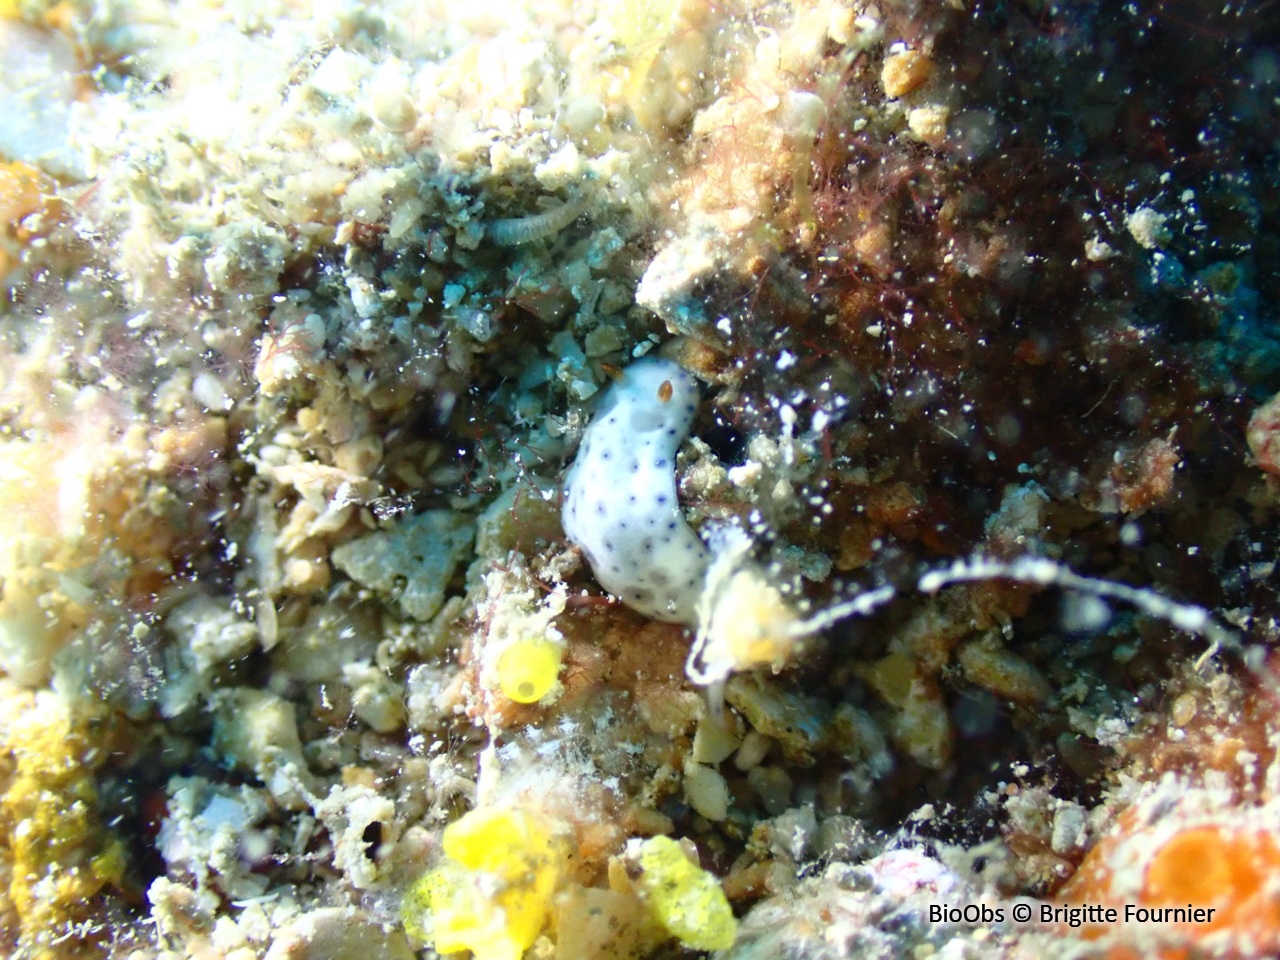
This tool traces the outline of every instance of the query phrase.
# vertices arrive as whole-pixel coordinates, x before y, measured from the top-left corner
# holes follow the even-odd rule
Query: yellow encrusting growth
[[[542,932],[551,910],[551,899],[565,874],[571,849],[566,828],[554,820],[527,811],[505,808],[479,809],[470,812],[444,830],[441,845],[446,859],[411,888],[401,909],[406,929],[411,935],[432,943],[439,954],[470,950],[477,960],[517,960]]]
[[[91,913],[93,901],[105,887],[120,881],[126,860],[121,845],[104,830],[98,818],[92,768],[107,758],[108,750],[92,748],[84,732],[77,727],[63,705],[53,698],[0,689],[0,698],[9,702],[0,719],[0,883],[0,927],[8,926],[6,915],[15,921],[9,933],[16,936],[18,955],[35,959],[72,957],[95,952],[83,938],[73,941],[87,948],[81,952],[65,935]]]
[[[52,183],[47,176],[28,164],[15,161],[11,162],[0,162],[0,221],[5,226],[10,226],[39,208],[46,194],[52,190]],[[11,16],[7,9],[5,0],[0,0],[0,18],[7,18]]]
[[[498,682],[502,692],[511,700],[518,703],[534,703],[544,698],[556,688],[562,661],[560,647],[546,639],[538,638],[524,638],[513,643],[502,652],[497,663]]]
[[[687,947],[700,950],[723,950],[733,945],[737,930],[737,923],[722,887],[716,877],[692,862],[679,842],[664,835],[645,840],[640,846],[638,862],[642,872],[635,884],[656,920]]]
[[[681,5],[679,0],[659,0],[655,2],[641,3],[634,0],[620,0],[612,5],[610,17],[616,38],[621,46],[628,51],[631,70],[628,87],[629,96],[633,97],[642,89],[652,67],[676,26]]]

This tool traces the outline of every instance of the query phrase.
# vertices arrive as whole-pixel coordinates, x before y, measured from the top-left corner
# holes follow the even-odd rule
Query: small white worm
[[[584,212],[587,206],[586,200],[579,196],[556,207],[537,214],[521,217],[494,220],[485,223],[485,234],[492,244],[499,247],[516,246],[552,236],[565,228]]]

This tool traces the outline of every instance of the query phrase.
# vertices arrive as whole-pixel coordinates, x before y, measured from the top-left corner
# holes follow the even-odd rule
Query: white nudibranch
[[[628,366],[603,395],[598,410],[584,436],[566,482],[562,519],[567,538],[582,550],[601,585],[631,607],[655,619],[694,625],[708,564],[708,550],[685,521],[676,499],[675,453],[689,431],[700,399],[695,379],[674,363],[660,358],[644,358]]]

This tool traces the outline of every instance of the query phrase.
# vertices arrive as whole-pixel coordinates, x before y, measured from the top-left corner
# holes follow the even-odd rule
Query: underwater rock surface
[[[1276,555],[1280,545],[1280,22],[1268,4],[785,0],[479,4],[333,0],[310,4],[0,0],[0,841],[0,953],[23,958],[297,960],[468,951],[479,960],[616,960],[692,952],[724,958],[1270,956],[1280,952],[1280,919],[1270,881],[1280,863]],[[601,467],[594,419],[635,370],[664,372],[644,400],[685,404],[658,473]],[[561,501],[608,505],[610,524],[627,522],[626,493],[651,496],[700,560],[675,571],[620,549],[605,574],[592,531],[565,530]],[[659,608],[625,592],[677,574],[696,584]],[[635,454],[626,435],[607,435],[608,452]]]

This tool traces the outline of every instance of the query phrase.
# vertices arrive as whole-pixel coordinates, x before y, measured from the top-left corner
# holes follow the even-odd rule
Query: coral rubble
[[[0,859],[0,950],[18,958],[297,960],[469,952],[479,960],[637,960],[691,951],[727,958],[1269,956],[1280,950],[1276,644],[1280,492],[1280,119],[1280,33],[1266,3],[902,0],[683,0],[470,4],[453,0],[290,3],[0,0]]]

